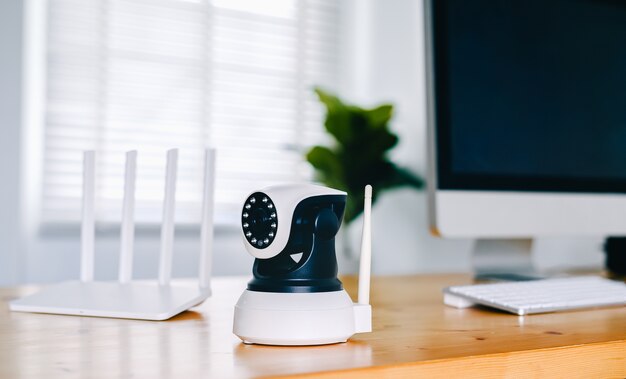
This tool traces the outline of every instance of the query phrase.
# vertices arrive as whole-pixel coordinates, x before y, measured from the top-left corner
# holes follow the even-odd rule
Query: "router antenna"
[[[95,223],[94,218],[95,190],[95,151],[85,151],[83,155],[83,188],[82,211],[81,236],[81,266],[80,277],[82,282],[91,282],[94,278]]]
[[[135,194],[138,152],[134,150],[125,152],[124,198],[123,202],[120,250],[119,277],[117,282],[95,280],[94,250],[95,232],[95,184],[96,164],[94,151],[85,151],[83,156],[82,209],[80,267],[80,281],[70,281],[48,286],[35,294],[10,301],[9,308],[13,311],[148,320],[166,320],[205,301],[211,294],[210,288],[204,288],[197,286],[171,286],[173,255],[175,198],[178,156],[178,149],[172,149],[167,152],[167,165],[165,169],[165,188],[158,280],[140,281],[132,280],[135,208],[136,198]],[[211,227],[212,194],[214,173],[213,167],[214,151],[207,151],[206,163],[208,176],[204,179],[211,185],[206,187],[203,228],[203,255],[200,259],[205,271],[200,271],[201,283],[209,284],[210,267]],[[356,317],[346,317],[351,326],[356,323]]]
[[[167,158],[163,215],[161,234],[160,261],[159,264],[159,284],[164,286],[170,283],[172,268],[173,242],[174,236],[174,225],[175,197],[177,170],[178,149],[172,149],[167,151]]]
[[[127,283],[131,280],[132,274],[133,259],[134,239],[134,219],[135,197],[136,170],[137,152],[135,150],[126,152],[126,160],[124,186],[124,194],[122,215],[121,234],[120,262],[119,267],[119,283]]]
[[[359,277],[358,290],[358,303],[365,305],[369,304],[371,265],[371,216],[372,194],[372,185],[365,185],[364,208],[364,213],[361,246]]]
[[[210,290],[210,283],[212,264],[213,230],[214,194],[215,172],[215,148],[209,148],[205,151],[204,174],[204,184],[202,213],[201,236],[201,241],[199,261],[199,287],[203,290]]]

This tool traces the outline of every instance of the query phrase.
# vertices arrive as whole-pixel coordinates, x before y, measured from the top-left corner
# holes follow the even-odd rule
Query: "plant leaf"
[[[389,104],[384,104],[368,111],[367,112],[368,117],[373,128],[378,128],[385,127],[390,120],[393,115],[393,106]]]
[[[306,154],[306,158],[317,171],[320,176],[321,181],[330,186],[337,189],[346,190],[345,184],[343,180],[343,169],[339,157],[333,151],[326,147],[320,146],[315,146]]]
[[[347,107],[339,98],[324,91],[320,88],[316,88],[314,89],[320,100],[327,108],[327,113],[324,125],[328,133],[332,135],[340,144],[350,144],[353,138],[350,126],[350,118],[351,114]]]
[[[346,107],[337,96],[335,96],[325,91],[319,87],[314,87],[314,91],[317,95],[320,101],[325,105],[329,112],[334,112],[341,108],[345,108]]]
[[[423,180],[408,170],[397,166],[387,158],[387,152],[397,145],[399,137],[390,131],[389,122],[393,114],[393,105],[383,104],[371,109],[366,109],[353,105],[344,104],[338,97],[315,87],[316,94],[327,109],[324,127],[336,139],[336,145],[331,147],[315,146],[308,151],[306,158],[315,169],[319,180],[326,185],[348,192],[348,198],[343,222],[348,224],[363,212],[364,185],[370,184],[374,187],[373,203],[382,192],[400,186],[409,186],[413,188],[421,188],[424,184]]]

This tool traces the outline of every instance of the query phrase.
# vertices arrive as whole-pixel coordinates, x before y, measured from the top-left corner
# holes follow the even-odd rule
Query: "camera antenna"
[[[359,277],[358,288],[358,304],[369,305],[370,289],[371,261],[371,216],[372,194],[372,186],[368,184],[365,186],[364,207],[364,213],[361,246]]]

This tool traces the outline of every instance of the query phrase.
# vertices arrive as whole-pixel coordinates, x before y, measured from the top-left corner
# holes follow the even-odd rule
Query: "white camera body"
[[[274,257],[282,252],[286,246],[290,236],[292,219],[295,210],[302,201],[308,198],[329,195],[336,195],[347,196],[347,192],[312,184],[288,184],[282,185],[267,187],[259,191],[254,192],[249,195],[246,200],[247,205],[254,194],[266,195],[268,199],[268,205],[271,204],[277,219],[274,239],[267,247],[261,248],[250,242],[250,238],[246,238],[246,228],[241,228],[241,234],[247,251],[256,258],[261,259],[266,259]],[[242,219],[242,223],[247,222]]]

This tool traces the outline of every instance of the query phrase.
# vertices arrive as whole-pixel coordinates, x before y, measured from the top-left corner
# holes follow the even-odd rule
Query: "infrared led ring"
[[[247,241],[253,246],[258,249],[263,249],[269,246],[273,241],[275,237],[278,224],[278,220],[275,205],[269,196],[261,192],[256,192],[248,197],[243,208],[241,218],[241,223],[244,235]]]

